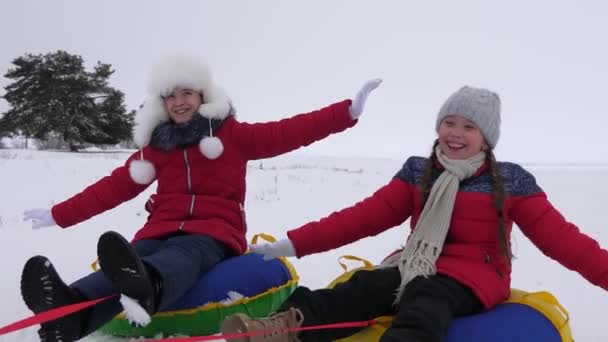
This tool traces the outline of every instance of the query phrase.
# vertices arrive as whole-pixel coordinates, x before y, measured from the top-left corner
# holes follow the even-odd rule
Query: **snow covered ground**
[[[30,256],[38,254],[46,255],[53,261],[64,280],[71,282],[88,272],[90,262],[94,259],[97,238],[104,231],[117,230],[130,238],[145,219],[143,204],[154,187],[130,202],[70,229],[49,228],[33,231],[28,223],[22,221],[22,211],[29,208],[47,207],[72,195],[109,172],[125,160],[128,154],[120,152],[104,152],[72,153],[6,149],[0,151],[0,258],[3,281],[0,286],[0,327],[31,314],[22,302],[19,292],[19,279],[22,266]],[[266,232],[278,237],[284,236],[284,231],[320,217],[360,200],[388,181],[400,167],[403,161],[380,159],[347,159],[293,155],[251,163],[248,178],[247,211],[250,237],[259,232]],[[608,296],[605,291],[589,284],[581,277],[547,258],[515,229],[514,252],[517,257],[514,263],[513,287],[529,291],[547,290],[553,293],[569,311],[575,340],[587,342],[608,340],[605,324]],[[608,165],[532,165],[527,168],[533,172],[553,203],[570,220],[576,223],[583,231],[599,240],[603,246],[608,246],[608,225],[605,221],[605,195],[608,191]],[[353,254],[377,262],[406,239],[405,225],[337,250],[293,261],[302,283],[313,288],[322,287],[342,272],[336,260],[342,255]],[[35,327],[0,337],[0,341],[37,341]],[[94,334],[84,341],[127,341]]]

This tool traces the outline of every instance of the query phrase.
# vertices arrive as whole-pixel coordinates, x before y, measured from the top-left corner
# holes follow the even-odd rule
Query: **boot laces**
[[[272,315],[268,319],[262,320],[260,322],[266,332],[263,337],[269,337],[281,334],[287,334],[288,338],[288,341],[298,342],[297,333],[293,331],[287,332],[286,329],[293,328],[297,328],[302,325],[304,318],[301,310],[294,308],[290,308],[289,310]]]

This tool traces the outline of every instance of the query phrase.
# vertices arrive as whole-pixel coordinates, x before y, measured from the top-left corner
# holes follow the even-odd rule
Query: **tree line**
[[[112,145],[131,140],[131,133],[135,114],[134,110],[128,111],[124,104],[124,93],[110,86],[108,80],[114,72],[111,65],[99,62],[94,66],[92,71],[86,71],[82,57],[59,50],[55,52],[44,54],[26,54],[11,61],[13,66],[3,76],[12,81],[5,88],[4,98],[9,105],[9,110],[0,115],[0,137],[22,136],[43,141],[53,138],[61,138],[65,147],[73,151],[88,145]]]

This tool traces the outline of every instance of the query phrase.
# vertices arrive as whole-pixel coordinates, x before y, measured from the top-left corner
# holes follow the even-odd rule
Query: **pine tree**
[[[0,130],[14,134],[18,133],[39,139],[44,139],[50,134],[59,134],[71,150],[75,151],[83,144],[113,144],[130,139],[134,113],[126,111],[124,104],[124,94],[108,85],[108,79],[114,72],[109,64],[98,63],[92,72],[85,71],[83,58],[63,51],[59,51],[43,55],[27,54],[12,61],[15,68],[9,69],[5,77],[15,81],[5,87],[6,93],[4,97],[11,107],[0,120]]]

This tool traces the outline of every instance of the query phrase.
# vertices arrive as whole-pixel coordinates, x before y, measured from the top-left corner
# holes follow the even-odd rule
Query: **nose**
[[[184,102],[185,97],[184,99],[184,97],[180,95],[176,95],[175,97],[175,101],[176,105],[182,105]]]
[[[449,131],[448,130],[448,135],[452,137],[462,137],[463,133],[463,130],[457,127],[451,127]]]

